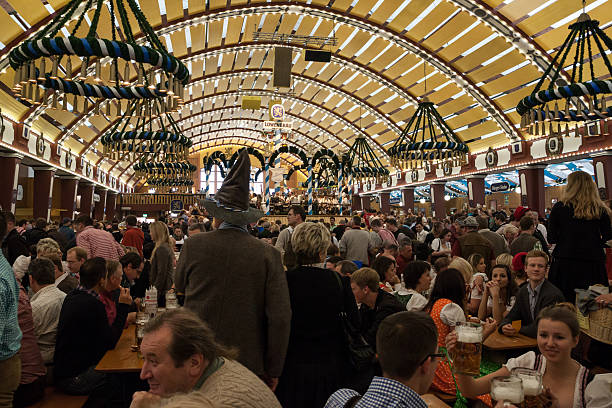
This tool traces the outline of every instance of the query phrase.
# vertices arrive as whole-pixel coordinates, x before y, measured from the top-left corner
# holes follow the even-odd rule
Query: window
[[[209,176],[209,194],[215,194],[221,186],[224,179],[218,166],[214,165]],[[254,176],[260,170],[252,167],[251,170],[251,179],[249,187],[251,192],[258,194],[262,194],[263,186],[263,173],[259,172],[257,179],[253,180]],[[206,173],[204,169],[201,169],[201,178],[200,176],[201,183],[200,187],[203,192],[206,188]]]

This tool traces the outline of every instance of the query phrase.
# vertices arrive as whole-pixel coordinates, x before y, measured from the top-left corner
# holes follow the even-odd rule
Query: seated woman
[[[471,314],[477,314],[480,299],[474,300],[474,303],[471,303],[472,288],[472,284],[475,283],[477,284],[481,282],[484,286],[484,281],[482,277],[474,278],[474,270],[470,263],[463,258],[459,257],[455,257],[451,262],[448,267],[450,269],[454,269],[458,270],[461,274],[463,278],[466,285],[466,289],[468,292],[468,297],[466,301],[466,311]]]
[[[335,264],[335,271],[337,272],[342,276],[346,276],[350,278],[350,277],[354,271],[355,272],[358,268],[356,264],[354,262],[346,260],[342,260]]]
[[[540,397],[547,406],[562,408],[582,408],[590,406],[588,401],[601,400],[602,396],[591,394],[602,390],[597,387],[587,388],[593,377],[586,368],[571,358],[571,351],[578,343],[580,329],[574,306],[568,303],[562,303],[549,306],[541,311],[537,319],[537,341],[540,354],[530,351],[516,358],[511,358],[502,368],[486,376],[475,379],[470,376],[457,374],[456,379],[459,387],[464,396],[470,397],[490,392],[490,382],[494,377],[510,375],[511,370],[516,367],[528,368],[536,370],[542,374],[544,390]],[[446,343],[449,350],[454,349],[458,336],[453,332],[447,336]]]
[[[469,289],[461,272],[456,269],[450,268],[437,276],[435,283],[428,302],[424,309],[432,318],[438,330],[438,347],[444,347],[444,340],[448,334],[454,330],[454,326],[460,322],[466,322],[466,316],[464,310]],[[446,394],[455,395],[456,389],[452,374],[448,363],[446,359],[440,362],[436,370],[432,384],[432,389]],[[496,322],[491,320],[483,324],[483,337],[487,337],[496,329]],[[478,398],[490,406],[490,396],[484,395]],[[486,394],[485,392],[479,394]]]
[[[378,256],[372,264],[372,269],[376,270],[380,277],[380,288],[388,292],[392,292],[399,289],[400,285],[400,280],[397,275],[397,269],[396,262],[392,259],[388,257],[384,256]]]
[[[509,267],[503,264],[497,264],[492,268],[491,275],[491,281],[486,283],[482,299],[479,307],[478,316],[480,320],[486,320],[487,317],[493,317],[496,321],[501,322],[511,309],[515,302],[518,289]]]
[[[512,264],[513,258],[511,254],[509,253],[503,253],[499,255],[498,255],[495,261],[495,265],[502,264],[512,268]]]
[[[405,304],[408,311],[418,311],[423,310],[427,303],[427,299],[421,294],[429,289],[432,278],[431,277],[431,267],[427,262],[421,261],[412,261],[407,264],[403,272],[403,278],[405,286],[405,290],[401,290],[396,297],[404,304]]]
[[[487,267],[483,256],[475,253],[469,256],[467,260],[470,264],[474,272],[472,279],[470,282],[471,292],[468,307],[469,312],[474,315],[478,315],[478,310],[482,299],[486,282],[488,282],[488,277],[486,273]]]

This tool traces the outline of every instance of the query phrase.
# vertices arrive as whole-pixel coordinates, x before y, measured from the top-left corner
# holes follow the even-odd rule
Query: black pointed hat
[[[249,179],[251,166],[248,152],[244,148],[238,156],[237,160],[231,168],[213,199],[201,200],[201,205],[205,207],[209,214],[235,225],[243,225],[253,223],[263,216],[263,212],[259,210],[249,206]]]

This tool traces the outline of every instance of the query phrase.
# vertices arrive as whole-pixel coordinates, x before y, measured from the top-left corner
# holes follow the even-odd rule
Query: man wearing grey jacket
[[[215,333],[217,341],[226,346],[237,348],[239,353],[237,360],[263,379],[274,390],[282,371],[288,343],[291,318],[291,310],[287,283],[281,260],[280,252],[272,246],[251,236],[245,227],[262,216],[262,212],[249,206],[249,184],[250,161],[245,149],[239,156],[213,200],[207,200],[200,202],[214,218],[215,231],[197,234],[186,241],[182,248],[175,272],[175,285],[177,293],[185,295],[185,307],[195,312]]]
[[[361,229],[361,217],[357,216],[354,216],[352,222],[351,229],[346,231],[343,235],[339,243],[339,249],[344,258],[348,260],[361,262],[363,266],[369,266],[369,251],[376,246],[376,245],[368,231]]]

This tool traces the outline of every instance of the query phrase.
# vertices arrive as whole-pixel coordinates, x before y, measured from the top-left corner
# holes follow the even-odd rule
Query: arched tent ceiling
[[[372,146],[389,147],[415,110],[415,101],[426,95],[473,152],[507,144],[508,140],[523,137],[517,129],[520,119],[514,108],[519,99],[528,94],[550,59],[549,54],[560,46],[567,33],[567,25],[573,22],[581,11],[581,2],[576,0],[313,0],[292,2],[247,0],[138,0],[144,13],[169,50],[187,64],[194,80],[188,91],[185,106],[177,118],[197,144],[193,150],[240,140],[258,139],[262,123],[250,120],[248,126],[239,124],[246,119],[265,119],[266,111],[254,112],[238,109],[241,95],[262,95],[262,106],[267,106],[270,99],[281,99],[296,127],[291,142],[306,148],[305,141],[342,152],[360,132],[369,138]],[[106,117],[31,109],[14,100],[9,90],[15,72],[6,68],[6,57],[11,48],[45,24],[69,0],[7,0],[0,2],[0,70],[0,102],[5,113],[45,133],[45,137],[61,141],[65,147],[109,168],[115,165],[111,160],[101,160],[96,141],[101,131],[110,125]],[[331,48],[333,60],[329,63],[305,62],[303,45],[293,43],[293,86],[290,95],[284,95],[273,88],[270,77],[273,64],[272,44],[253,41],[253,31],[325,37],[335,35],[339,44]],[[610,36],[612,1],[589,0],[586,9]],[[229,130],[207,125],[222,118]],[[110,27],[98,29],[100,37],[110,38]],[[90,25],[86,18],[76,35],[83,35]],[[126,169],[128,162],[114,168]],[[593,62],[601,67],[601,58]]]

